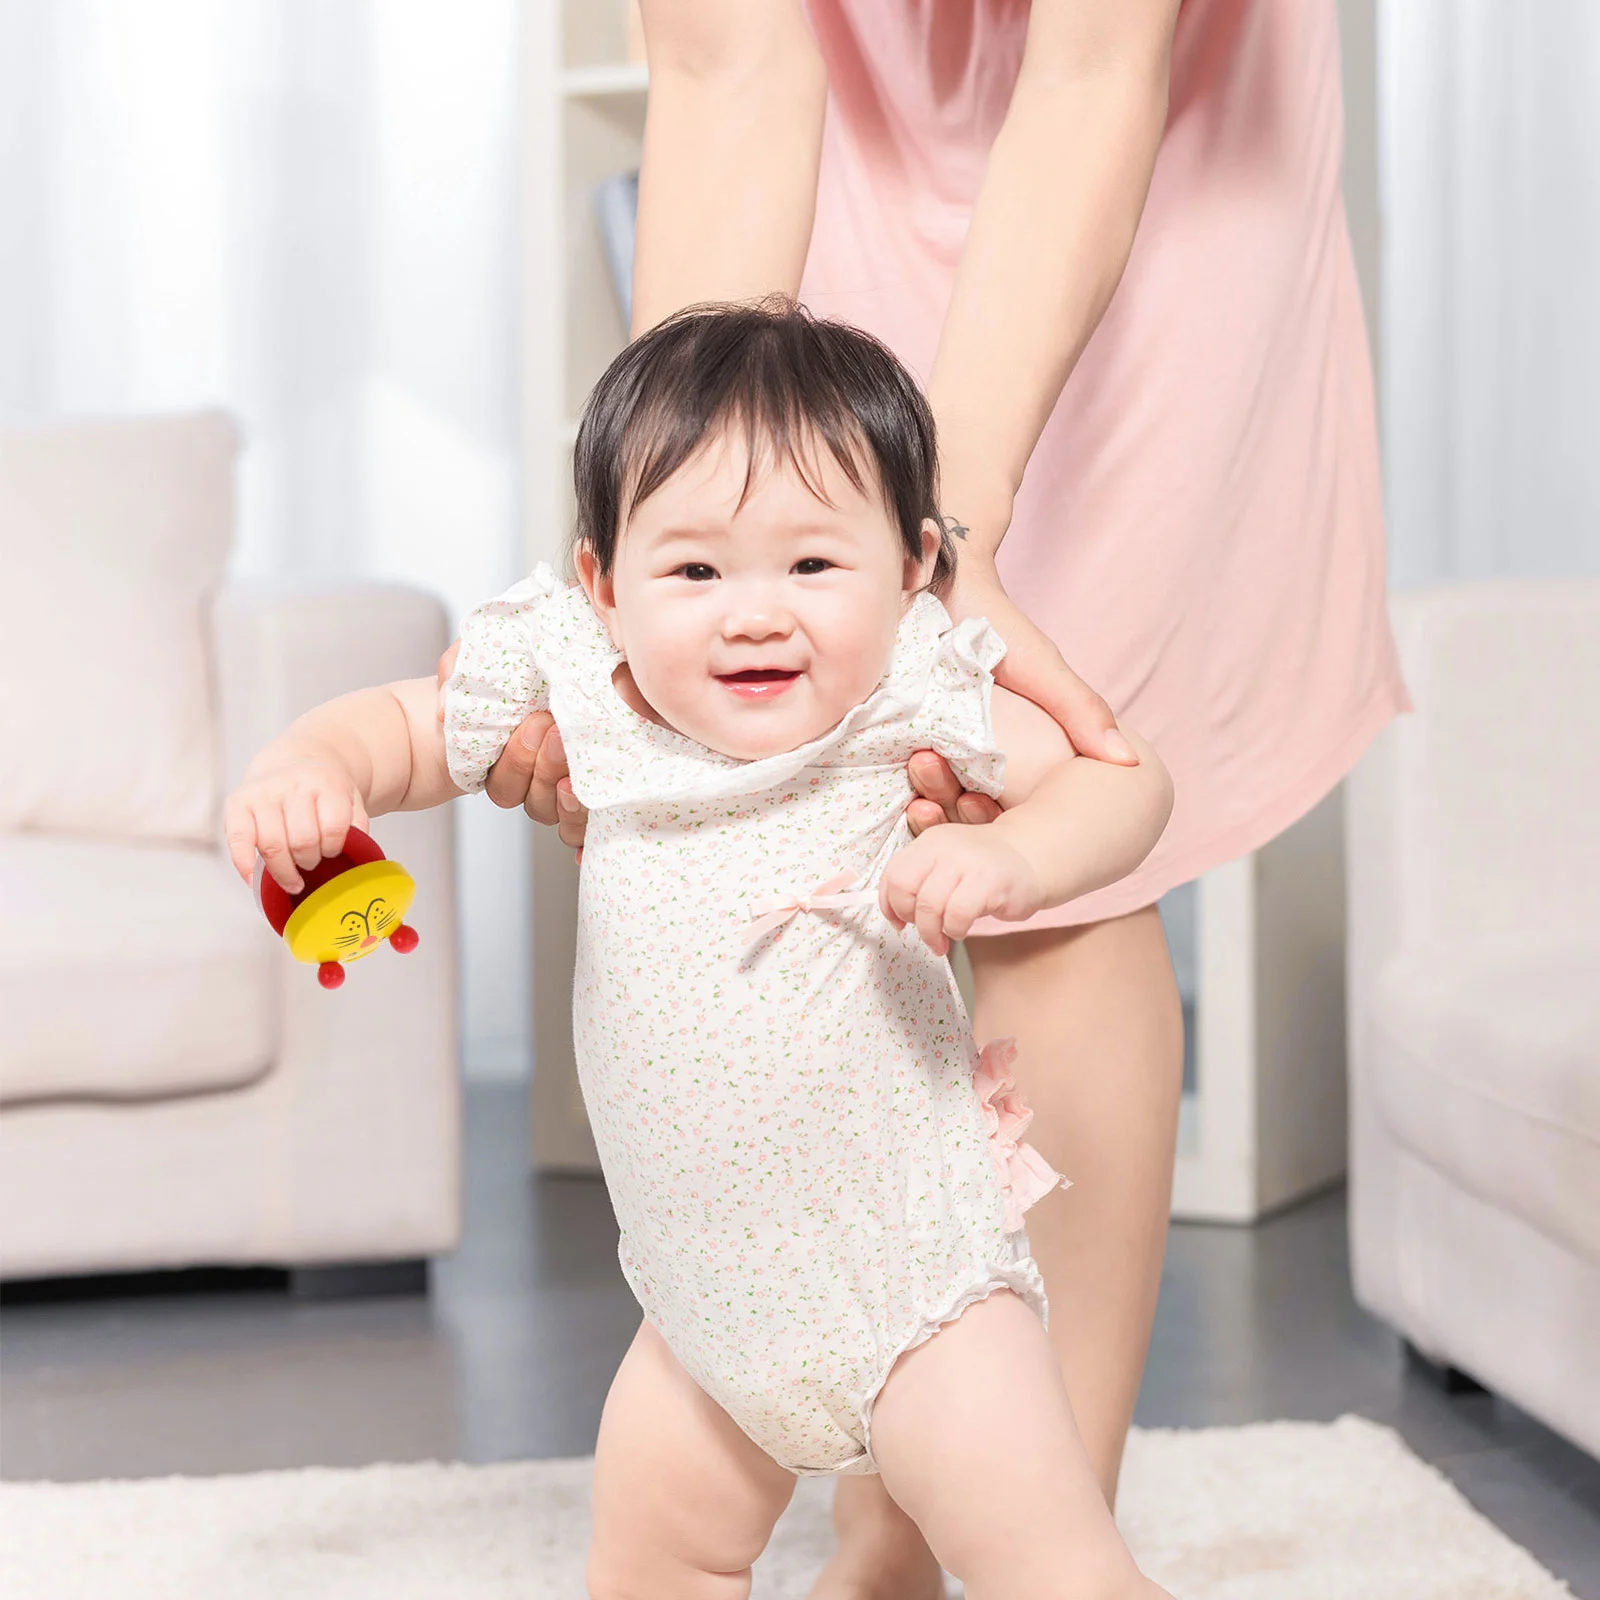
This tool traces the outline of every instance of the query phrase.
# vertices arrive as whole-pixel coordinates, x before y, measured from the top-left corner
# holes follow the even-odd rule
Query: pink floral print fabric
[[[575,790],[590,810],[581,877],[573,1020],[583,1092],[620,1229],[620,1263],[645,1312],[689,1373],[773,1459],[797,1473],[871,1472],[871,1405],[897,1358],[992,1291],[1012,1289],[1045,1318],[1045,1294],[1022,1227],[1022,1210],[1062,1180],[1019,1140],[1027,1124],[1002,1050],[979,1055],[947,961],[883,919],[872,892],[889,857],[908,841],[906,758],[922,747],[940,751],[969,788],[998,794],[1004,772],[988,714],[993,670],[1004,646],[981,620],[953,624],[935,597],[919,595],[902,621],[891,666],[873,696],[802,749],[752,762],[722,756],[633,713],[612,685],[621,658],[583,595],[542,570],[469,618],[446,702],[446,741],[455,782],[473,791],[527,710],[548,703],[563,734]]]

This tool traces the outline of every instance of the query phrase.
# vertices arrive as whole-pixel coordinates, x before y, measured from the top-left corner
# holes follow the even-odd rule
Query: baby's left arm
[[[1119,724],[1140,758],[1139,766],[1123,767],[1076,756],[1060,726],[1035,704],[996,685],[991,698],[995,743],[1007,756],[1002,816],[984,826],[947,825],[928,830],[893,858],[884,874],[879,897],[884,914],[898,927],[914,923],[929,948],[942,955],[983,916],[1018,922],[1119,880],[1141,864],[1162,834],[1172,807],[1172,780],[1152,748],[1124,725]]]

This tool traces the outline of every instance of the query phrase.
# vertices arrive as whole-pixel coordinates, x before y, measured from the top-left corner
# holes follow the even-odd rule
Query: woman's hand
[[[995,670],[995,682],[1040,706],[1063,728],[1077,753],[1121,766],[1139,765],[1137,753],[1119,730],[1109,704],[1068,667],[1057,647],[1008,597],[993,566],[983,558],[963,552],[948,607],[956,621],[977,615],[988,619],[1005,643],[1008,651]]]
[[[947,762],[934,751],[927,750],[914,753],[908,764],[908,774],[916,794],[908,805],[906,814],[913,836],[942,823],[985,824],[999,817],[1001,809],[996,801],[985,795],[963,790]]]
[[[562,842],[581,854],[588,814],[572,790],[564,748],[552,716],[547,711],[531,713],[513,734],[488,775],[486,789],[490,799],[505,810],[521,806],[532,820],[556,827]],[[439,659],[437,677],[440,690],[438,717],[444,719],[443,689],[453,671],[460,644],[456,640]]]

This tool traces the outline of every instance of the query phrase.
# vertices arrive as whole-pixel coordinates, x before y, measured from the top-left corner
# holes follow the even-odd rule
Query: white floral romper
[[[474,791],[527,712],[548,705],[562,734],[576,794],[590,810],[581,876],[573,1017],[582,1089],[620,1230],[620,1263],[645,1312],[691,1377],[773,1458],[796,1473],[871,1472],[870,1409],[895,1360],[994,1289],[1011,1288],[1045,1318],[1044,1290],[1022,1227],[1022,1210],[1061,1180],[1021,1138],[1029,1118],[1012,1085],[1008,1042],[978,1053],[947,961],[881,916],[875,891],[888,858],[908,840],[906,759],[923,747],[943,754],[969,789],[997,794],[1004,766],[989,723],[991,670],[1005,647],[980,619],[954,625],[935,597],[919,595],[901,623],[890,670],[874,694],[825,735],[794,751],[750,762],[723,756],[634,713],[612,684],[622,659],[585,596],[542,569],[469,617],[445,706],[449,769],[460,787]]]

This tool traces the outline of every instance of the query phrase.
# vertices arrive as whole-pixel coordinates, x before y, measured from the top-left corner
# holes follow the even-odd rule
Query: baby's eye
[[[694,582],[704,582],[713,580],[717,575],[714,569],[706,563],[687,563],[675,570],[675,575],[680,576]]]
[[[833,563],[823,558],[822,557],[804,558],[795,564],[794,571],[800,575],[816,575],[832,567]]]

